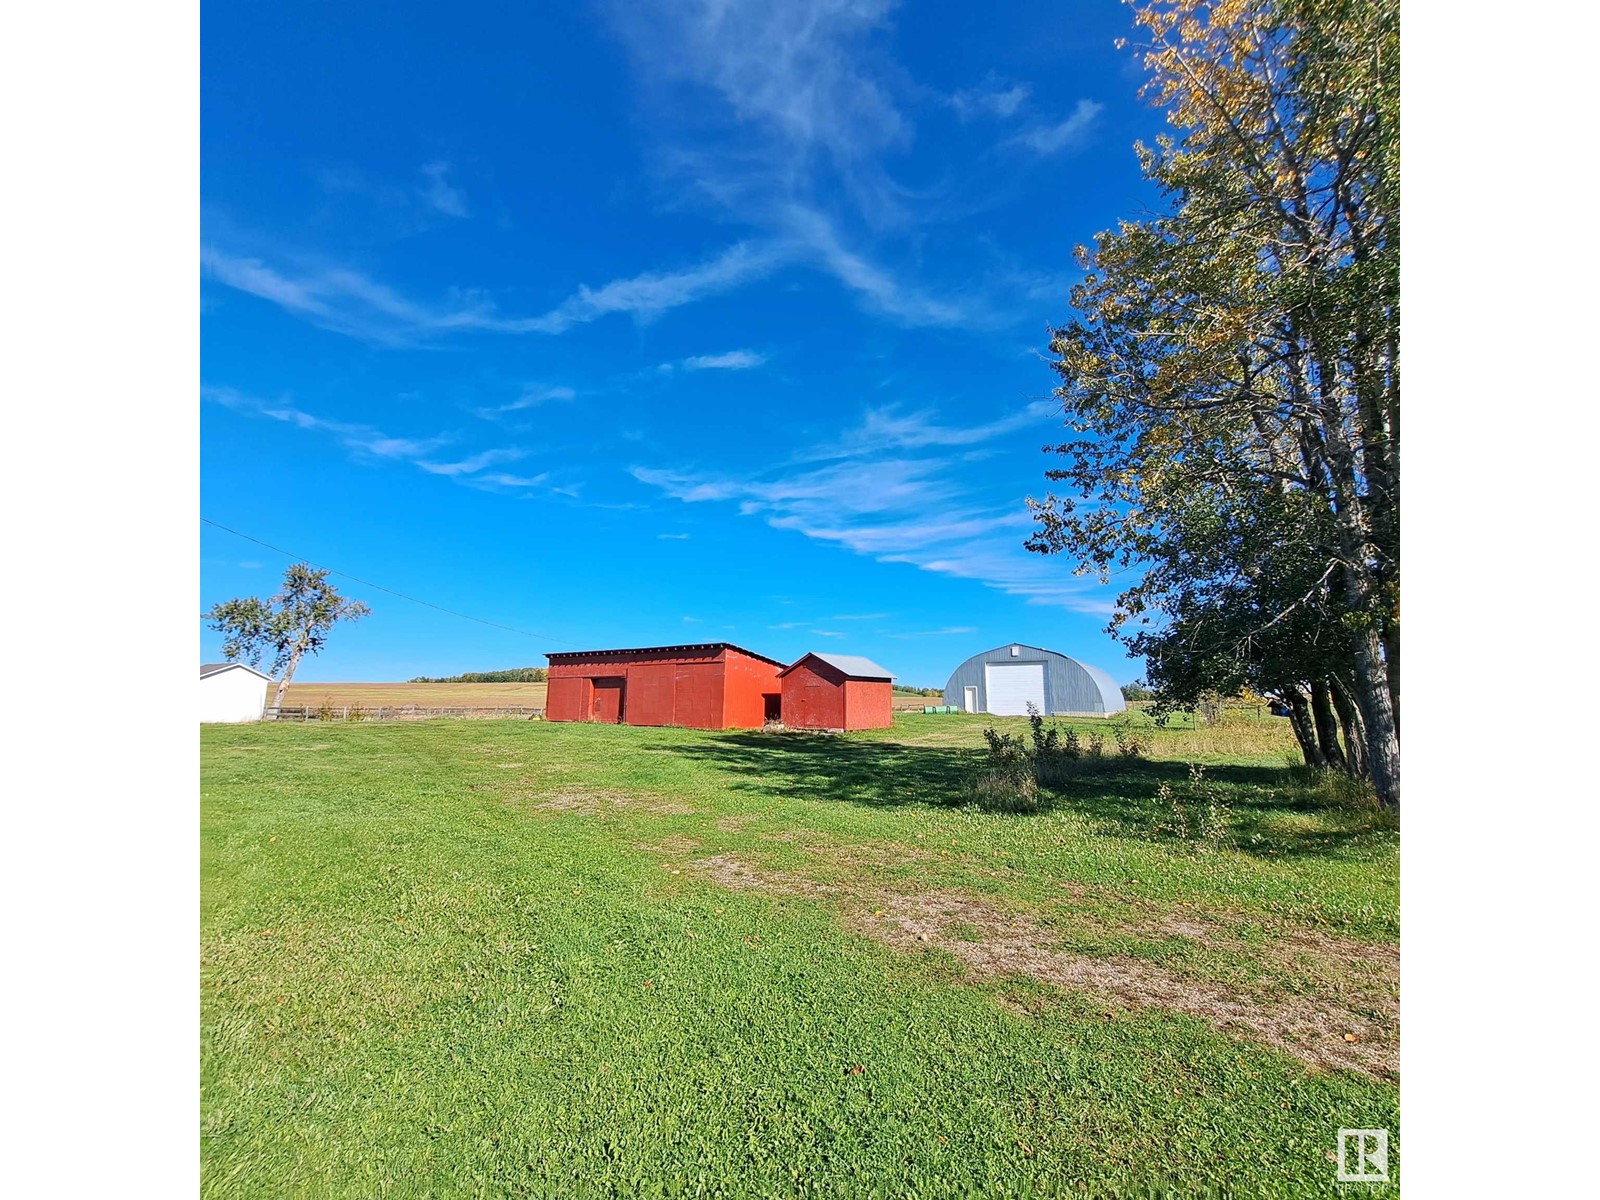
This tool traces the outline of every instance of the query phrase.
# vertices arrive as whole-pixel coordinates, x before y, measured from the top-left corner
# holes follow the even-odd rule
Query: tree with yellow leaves
[[[1346,750],[1387,805],[1399,803],[1399,146],[1398,0],[1134,0],[1149,100],[1165,109],[1172,132],[1136,148],[1145,171],[1172,202],[1166,215],[1121,225],[1078,252],[1086,275],[1072,296],[1078,317],[1052,334],[1069,441],[1053,448],[1068,461],[1046,477],[1071,484],[1070,495],[1030,502],[1039,524],[1029,548],[1073,554],[1085,570],[1144,569],[1122,598],[1112,630],[1152,658],[1152,678],[1196,687],[1229,672],[1263,690],[1344,700]]]

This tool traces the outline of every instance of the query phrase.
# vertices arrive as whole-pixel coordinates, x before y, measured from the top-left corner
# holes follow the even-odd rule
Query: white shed
[[[261,720],[272,678],[249,665],[234,663],[202,664],[200,671],[201,694],[200,705],[200,723],[235,723]]]

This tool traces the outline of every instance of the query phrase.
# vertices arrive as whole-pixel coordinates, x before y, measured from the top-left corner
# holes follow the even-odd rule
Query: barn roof
[[[752,658],[780,667],[785,665],[780,661],[727,642],[603,649],[548,653],[544,656],[552,663],[558,660],[580,660],[608,655],[660,653],[718,652],[724,650],[731,650]]]
[[[203,679],[231,668],[238,667],[251,672],[266,680],[272,678],[255,668],[243,663],[235,662],[222,662],[224,663],[201,664],[200,671],[200,678]]]
[[[793,670],[808,658],[815,658],[832,666],[850,678],[880,680],[892,680],[895,676],[871,660],[861,656],[846,655],[830,653],[810,652],[780,672],[780,677]]]

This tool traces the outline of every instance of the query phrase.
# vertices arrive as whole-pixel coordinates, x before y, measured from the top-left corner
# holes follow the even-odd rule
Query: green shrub
[[[1143,757],[1146,747],[1144,740],[1132,730],[1130,719],[1125,714],[1111,723],[1112,734],[1116,744],[1119,756],[1129,759],[1135,759]]]
[[[991,812],[1037,812],[1042,808],[1033,758],[1026,743],[1020,736],[1002,733],[988,727],[984,732],[987,751],[973,768],[969,782],[970,800],[981,810]]]
[[[1206,778],[1203,766],[1191,763],[1188,780],[1176,785],[1160,784],[1157,791],[1157,800],[1169,813],[1168,821],[1158,829],[1182,840],[1193,842],[1202,848],[1215,849],[1232,845],[1230,830],[1232,815],[1220,786],[1215,782]]]
[[[1009,813],[1038,813],[1041,809],[1042,803],[1038,785],[1030,770],[1015,770],[982,769],[973,777],[970,787],[971,800],[981,811]]]
[[[1082,754],[1077,733],[1069,728],[1064,731],[1052,723],[1047,729],[1038,708],[1030,702],[1027,707],[1032,743],[1031,757],[1035,781],[1042,786],[1053,788],[1064,786],[1070,780],[1074,765]]]

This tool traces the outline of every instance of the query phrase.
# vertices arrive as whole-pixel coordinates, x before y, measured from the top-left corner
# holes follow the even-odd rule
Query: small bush
[[[368,710],[358,705],[352,705],[347,707],[345,714],[345,720],[352,722],[358,722],[367,720],[370,714]]]
[[[1232,815],[1221,788],[1217,783],[1206,778],[1204,768],[1198,764],[1189,764],[1189,780],[1178,785],[1160,784],[1157,791],[1157,800],[1169,813],[1168,823],[1159,828],[1175,837],[1211,849],[1232,845],[1230,830]]]
[[[323,721],[332,721],[335,717],[335,708],[330,697],[325,697],[316,711],[316,719]]]
[[[1031,771],[983,769],[974,776],[970,788],[972,800],[981,811],[1011,813],[1038,813],[1042,806],[1038,785]]]
[[[1311,766],[1296,758],[1289,758],[1289,777],[1298,788],[1305,792],[1314,806],[1361,815],[1373,828],[1398,828],[1398,814],[1380,803],[1370,781],[1364,778],[1353,777],[1336,768]]]
[[[988,750],[972,769],[969,785],[970,800],[981,810],[990,812],[1030,813],[1040,811],[1041,804],[1033,757],[1022,737],[987,728],[983,731]]]
[[[1137,734],[1133,732],[1130,719],[1124,716],[1111,723],[1112,733],[1120,758],[1135,759],[1143,757],[1146,747],[1144,740]]]
[[[1098,760],[1104,756],[1105,744],[1105,737],[1099,731],[1092,731],[1088,736],[1088,741],[1086,749],[1086,755],[1089,759]]]
[[[1074,765],[1082,754],[1077,734],[1069,728],[1064,731],[1053,724],[1046,729],[1040,711],[1030,702],[1027,707],[1032,741],[1032,758],[1034,778],[1038,784],[1047,787],[1061,787],[1069,781]]]

